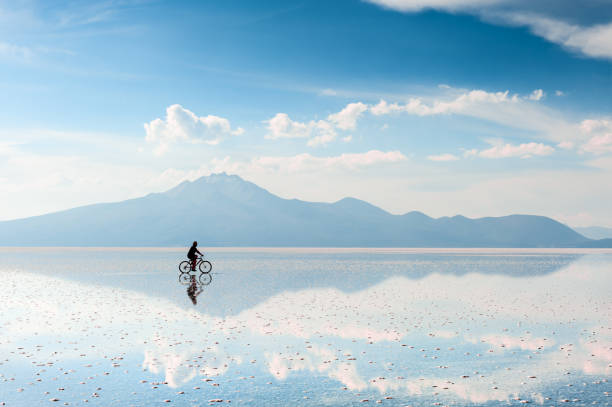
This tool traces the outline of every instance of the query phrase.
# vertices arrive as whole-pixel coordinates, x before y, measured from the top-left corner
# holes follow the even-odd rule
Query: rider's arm
[[[197,249],[196,248],[196,252],[201,255],[203,254]]]

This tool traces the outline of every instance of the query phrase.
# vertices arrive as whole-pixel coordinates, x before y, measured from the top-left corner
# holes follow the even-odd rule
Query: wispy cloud
[[[407,160],[406,156],[398,151],[387,151],[372,150],[362,153],[346,153],[335,156],[315,156],[305,153],[289,156],[260,156],[247,160],[235,160],[228,156],[221,159],[213,159],[208,163],[196,169],[187,171],[171,168],[166,170],[155,180],[150,181],[155,185],[161,184],[170,186],[185,180],[192,180],[202,176],[214,173],[225,172],[245,175],[270,172],[289,174],[315,172],[319,174],[336,170],[357,170],[380,165],[397,163]]]
[[[473,149],[465,152],[466,157],[476,156],[491,159],[516,157],[525,159],[526,158],[530,158],[534,156],[544,156],[552,154],[555,150],[554,147],[540,143],[531,142],[517,145],[507,144],[496,144],[487,149],[481,150]]]
[[[454,161],[459,160],[459,157],[449,153],[444,154],[436,155],[431,155],[427,156],[427,159],[433,161],[439,162]]]
[[[507,23],[517,25],[529,27],[533,33],[550,41],[561,45],[567,49],[581,53],[587,56],[598,58],[612,59],[612,22],[605,24],[599,24],[588,27],[572,24],[552,18],[538,15],[522,13],[503,13],[502,17]]]
[[[34,55],[34,51],[30,47],[22,46],[5,42],[0,42],[0,58],[4,58],[20,60],[30,60]]]
[[[366,0],[372,3],[401,12],[419,12],[426,9],[434,9],[449,12],[463,12],[477,15],[486,21],[498,24],[528,27],[532,33],[549,41],[561,45],[567,49],[590,57],[612,59],[612,22],[601,24],[584,25],[574,24],[568,22],[572,16],[565,16],[568,20],[542,13],[541,9],[536,9],[538,2],[513,2],[505,0]],[[607,7],[605,2],[592,1],[587,3],[595,10],[599,7]]]
[[[608,153],[612,153],[612,120],[600,119],[598,120],[584,120],[581,124],[581,128],[585,134],[589,137],[588,141],[581,146],[581,150],[585,152],[599,154]]]

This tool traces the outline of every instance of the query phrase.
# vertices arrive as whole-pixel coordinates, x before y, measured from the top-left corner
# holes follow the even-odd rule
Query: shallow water
[[[488,405],[539,404],[608,405],[612,367],[612,251],[601,251],[337,249],[210,249],[205,256],[214,264],[210,284],[180,284],[177,266],[184,253],[175,249],[16,249],[0,248],[0,402],[9,406],[52,405],[206,405],[210,404],[267,405]]]

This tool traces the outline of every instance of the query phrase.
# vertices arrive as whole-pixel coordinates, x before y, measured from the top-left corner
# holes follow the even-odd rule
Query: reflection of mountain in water
[[[247,309],[283,291],[294,291],[312,288],[335,288],[345,292],[355,292],[377,284],[393,276],[401,276],[412,279],[419,279],[434,273],[460,276],[471,273],[506,275],[519,278],[538,276],[555,272],[583,256],[575,254],[536,255],[532,254],[431,254],[329,253],[245,252],[215,252],[206,254],[213,262],[214,283],[206,288],[206,293],[198,302],[197,308],[204,307],[207,313],[214,315],[225,315]],[[146,293],[150,295],[170,298],[184,307],[194,307],[185,294],[185,286],[178,283],[178,264],[181,255],[175,251],[116,250],[112,251],[49,249],[35,253],[13,252],[4,253],[0,258],[0,268],[18,268],[91,283],[125,288]]]

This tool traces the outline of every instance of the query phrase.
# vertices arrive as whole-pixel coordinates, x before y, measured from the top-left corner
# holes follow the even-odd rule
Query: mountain
[[[403,215],[393,215],[366,202],[352,198],[346,198],[334,203],[315,203],[292,199],[283,199],[237,176],[222,173],[200,178],[192,182],[186,181],[165,192],[120,202],[89,205],[59,212],[29,218],[0,222],[0,245],[9,246],[185,246],[195,239],[203,246],[280,246],[363,247],[612,247],[612,240],[594,240],[586,238],[563,224],[542,216],[516,215],[471,219],[462,216],[431,218],[420,212],[410,212]]]
[[[586,237],[592,239],[612,239],[612,228],[600,227],[575,227],[574,230]]]

